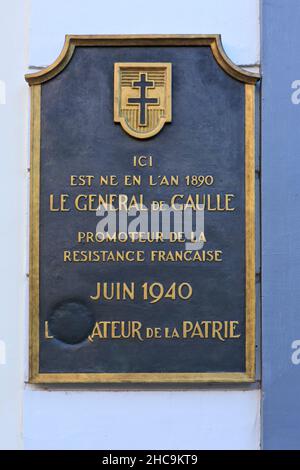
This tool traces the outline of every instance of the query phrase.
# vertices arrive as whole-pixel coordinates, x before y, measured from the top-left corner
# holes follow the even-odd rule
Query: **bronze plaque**
[[[30,379],[32,383],[111,382],[249,382],[255,380],[255,85],[259,77],[234,66],[224,54],[219,35],[200,36],[67,36],[63,51],[54,64],[39,72],[25,76],[31,88],[31,203],[30,266]]]

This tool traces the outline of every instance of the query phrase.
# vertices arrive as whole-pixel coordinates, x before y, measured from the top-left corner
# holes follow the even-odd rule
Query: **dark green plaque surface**
[[[67,37],[64,54],[57,64],[27,78],[32,88],[31,287],[31,381],[36,382],[149,382],[250,381],[254,379],[255,262],[254,239],[254,95],[256,77],[233,66],[222,53],[219,37],[129,38],[77,37]],[[113,195],[141,198],[148,209],[156,201],[184,203],[187,199],[205,201],[204,220],[205,243],[198,253],[183,254],[183,261],[174,261],[175,253],[187,252],[185,243],[157,242],[93,242],[84,237],[78,242],[79,233],[94,234],[103,217],[95,212],[97,196]],[[170,101],[172,116],[157,134],[147,139],[129,135],[113,117],[117,99],[114,74],[115,64],[139,64],[171,63],[172,75]],[[141,177],[141,185],[125,185],[125,175]],[[131,261],[115,261],[116,255],[130,252]],[[114,177],[111,185],[100,184],[101,177]],[[124,286],[132,287],[131,296],[123,294]],[[140,156],[148,157],[140,160],[146,166],[133,166]],[[191,177],[201,177],[195,187]],[[177,178],[177,184],[169,184],[172,176]],[[138,214],[128,217],[133,224]],[[162,290],[162,297],[157,301],[157,294]],[[102,294],[96,299],[99,285]],[[190,288],[193,294],[185,299]],[[139,250],[142,261],[137,260]]]

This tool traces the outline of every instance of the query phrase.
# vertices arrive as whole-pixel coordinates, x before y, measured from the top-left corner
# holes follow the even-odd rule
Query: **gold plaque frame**
[[[255,381],[255,319],[256,315],[255,288],[255,84],[260,78],[258,74],[247,72],[233,64],[226,55],[222,46],[220,35],[133,35],[127,36],[67,35],[63,49],[60,55],[53,64],[39,72],[24,76],[31,87],[31,163],[30,174],[31,178],[30,189],[30,258],[29,288],[30,310],[30,382],[35,384],[58,383],[195,383],[245,383]],[[245,262],[246,266],[245,297],[246,332],[245,373],[220,372],[216,373],[60,373],[39,373],[39,212],[40,182],[41,101],[41,84],[51,79],[61,72],[70,61],[76,46],[116,46],[120,47],[127,46],[137,47],[142,46],[208,46],[218,64],[228,75],[244,84],[245,90]]]

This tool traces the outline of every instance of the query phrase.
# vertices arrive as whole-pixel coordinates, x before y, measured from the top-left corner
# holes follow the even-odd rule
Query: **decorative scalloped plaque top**
[[[260,75],[243,70],[237,66],[229,59],[224,50],[222,45],[221,36],[217,34],[215,35],[121,35],[66,35],[64,46],[59,56],[53,64],[38,72],[26,75],[25,78],[29,85],[41,84],[53,78],[61,72],[67,65],[71,59],[76,47],[101,46],[101,47],[110,46],[122,47],[127,46],[133,47],[146,46],[209,46],[217,62],[225,72],[235,79],[245,83],[253,84],[260,79]]]

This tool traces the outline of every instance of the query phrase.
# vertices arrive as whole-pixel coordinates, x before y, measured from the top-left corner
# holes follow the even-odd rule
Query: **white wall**
[[[257,65],[259,61],[259,0],[153,0],[151,9],[142,8],[137,0],[127,2],[116,0],[110,2],[99,0],[31,0],[31,12],[27,0],[11,0],[5,3],[5,10],[12,16],[0,17],[4,24],[0,30],[2,50],[5,55],[5,64],[0,80],[4,79],[8,87],[6,105],[0,106],[1,132],[5,133],[1,155],[5,180],[1,183],[2,201],[11,201],[5,212],[6,223],[2,225],[1,241],[5,251],[1,258],[5,269],[1,272],[2,310],[0,320],[0,340],[5,340],[7,347],[7,366],[0,365],[1,382],[0,397],[0,448],[22,446],[21,431],[24,433],[24,445],[26,449],[83,448],[127,448],[214,449],[218,448],[253,449],[259,447],[259,416],[260,392],[256,390],[223,390],[173,391],[105,391],[81,389],[64,391],[61,387],[52,390],[25,385],[23,397],[21,397],[20,364],[23,338],[27,341],[27,327],[23,327],[23,317],[28,315],[24,294],[27,284],[25,277],[26,244],[24,240],[27,191],[25,177],[28,152],[24,131],[27,116],[26,101],[26,86],[22,76],[25,71],[24,55],[27,49],[26,34],[29,30],[26,17],[30,14],[29,67],[39,67],[53,62],[60,52],[65,34],[162,33],[222,33],[225,50],[233,61],[239,64]],[[21,410],[24,406],[24,424],[21,426]],[[6,38],[13,38],[12,45]]]
[[[1,255],[0,284],[1,288],[0,306],[0,429],[0,449],[10,449],[22,447],[22,402],[23,380],[23,352],[24,330],[26,280],[26,216],[27,206],[26,193],[28,157],[27,146],[28,91],[24,79],[24,72],[28,64],[29,4],[27,0],[12,0],[1,4],[0,21],[0,150],[1,165],[0,178],[1,222],[0,237]]]
[[[141,0],[132,0],[128,2],[121,0],[54,0],[50,2],[43,0],[32,0],[31,28],[30,41],[30,65],[49,65],[58,55],[62,47],[65,34],[198,34],[221,33],[223,37],[224,47],[233,62],[244,65],[259,63],[259,0],[151,0],[151,7],[141,7]]]
[[[26,390],[25,397],[25,444],[27,449],[184,449],[249,449],[258,448],[258,441],[260,421],[259,402],[259,392],[254,390],[250,392],[233,391],[229,392],[220,391],[160,392],[104,392],[100,391],[88,392],[53,392]]]

